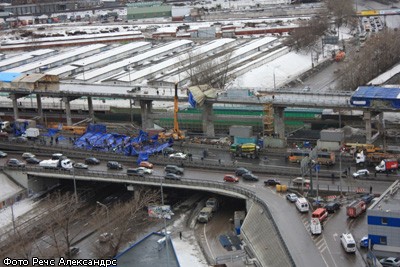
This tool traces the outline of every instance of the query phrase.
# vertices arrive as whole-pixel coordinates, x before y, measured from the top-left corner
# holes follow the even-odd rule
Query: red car
[[[145,161],[141,161],[139,165],[141,167],[143,167],[151,169],[153,168],[153,164],[149,162]]]
[[[230,175],[228,174],[224,176],[223,180],[226,182],[239,182],[239,178],[233,175]]]

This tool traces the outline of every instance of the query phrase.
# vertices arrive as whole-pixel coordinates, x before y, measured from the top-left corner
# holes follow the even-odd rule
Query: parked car
[[[108,161],[107,163],[107,167],[110,169],[120,170],[123,169],[122,165],[116,161]]]
[[[110,241],[113,237],[113,235],[114,234],[110,233],[104,232],[106,233],[102,233],[99,237],[99,242],[102,243]]]
[[[328,213],[334,213],[335,211],[340,209],[341,205],[339,202],[329,202],[331,203],[327,203],[325,206],[325,210],[326,209]]]
[[[69,249],[65,254],[69,257],[70,257],[74,256],[78,254],[80,250],[78,247],[70,247]]]
[[[4,158],[8,156],[8,154],[2,151],[0,151],[0,158]]]
[[[286,195],[286,199],[291,202],[293,203],[296,202],[297,198],[298,198],[296,194],[292,193],[290,193]]]
[[[362,196],[361,195],[361,200],[363,200],[366,204],[370,204],[374,198],[375,196],[372,194],[367,194]]]
[[[7,166],[14,167],[25,167],[25,163],[22,162],[17,159],[13,158],[9,159],[7,162]]]
[[[381,266],[391,266],[400,267],[400,258],[394,257],[386,257],[388,258],[384,258],[378,261],[383,265]]]
[[[223,179],[225,182],[239,182],[239,178],[238,177],[234,175],[226,174]]]
[[[147,161],[141,161],[139,165],[139,167],[144,167],[150,169],[154,168],[153,167],[153,164]]]
[[[235,174],[237,176],[241,176],[245,173],[249,173],[250,171],[245,168],[241,167],[240,167],[236,169]]]
[[[259,180],[257,176],[249,172],[245,173],[242,176],[243,179],[249,181],[257,181]]]
[[[174,159],[183,159],[183,160],[187,159],[187,154],[186,154],[179,152],[178,153],[174,153],[169,155],[169,158]]]
[[[165,179],[176,180],[180,180],[181,178],[182,177],[173,173],[166,173],[164,177]]]
[[[73,166],[74,168],[79,169],[88,169],[88,165],[83,163],[74,163]]]
[[[85,160],[85,164],[92,165],[96,165],[100,164],[100,160],[96,159],[98,158],[92,157],[87,158]]]
[[[29,157],[31,158],[27,158],[25,159],[28,164],[38,164],[42,161],[35,157]]]
[[[264,180],[264,185],[269,186],[281,185],[280,184],[282,183],[277,179],[269,179],[265,181]]]
[[[33,157],[35,157],[35,155],[31,153],[27,152],[26,152],[22,154],[22,158],[25,159]]]
[[[364,236],[360,241],[360,247],[363,248],[368,248],[369,243],[368,236]]]
[[[360,178],[365,176],[365,177],[369,175],[371,173],[366,169],[361,169],[359,170],[354,173],[353,174],[353,178]]]

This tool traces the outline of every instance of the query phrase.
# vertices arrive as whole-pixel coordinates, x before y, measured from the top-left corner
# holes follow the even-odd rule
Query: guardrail
[[[3,166],[2,170],[18,170],[26,172],[36,172],[57,174],[64,175],[68,175],[71,179],[75,179],[76,176],[83,175],[90,176],[91,178],[95,177],[102,178],[114,178],[123,180],[139,182],[158,183],[161,185],[186,185],[190,186],[211,188],[216,189],[220,189],[239,194],[260,204],[261,204],[266,213],[273,224],[279,238],[292,266],[295,266],[293,259],[285,243],[268,207],[263,200],[258,197],[255,192],[237,185],[229,184],[207,180],[202,180],[186,178],[182,178],[179,180],[166,180],[160,176],[128,176],[127,174],[117,173],[112,173],[101,171],[95,171],[75,170],[71,171],[61,170],[45,169],[38,167],[30,167],[20,168]]]

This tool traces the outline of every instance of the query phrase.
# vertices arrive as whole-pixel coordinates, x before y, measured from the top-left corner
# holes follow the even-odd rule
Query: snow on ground
[[[17,218],[23,215],[35,207],[37,203],[32,200],[33,199],[27,198],[15,203],[13,206],[13,211],[15,220],[19,219]],[[12,223],[12,215],[11,206],[8,207],[0,210],[0,228],[3,228]]]
[[[3,201],[9,198],[23,189],[19,187],[19,186],[7,178],[8,177],[1,173],[0,174],[0,185],[1,183],[0,190],[0,201]]]
[[[259,88],[261,87],[274,89],[274,79],[275,81],[275,87],[278,88],[282,86],[287,82],[295,78],[295,77],[308,70],[312,67],[311,54],[304,54],[293,52],[291,52],[270,62],[260,67],[254,69],[236,78],[232,83],[231,87],[235,88],[239,87],[248,88],[253,87]]]

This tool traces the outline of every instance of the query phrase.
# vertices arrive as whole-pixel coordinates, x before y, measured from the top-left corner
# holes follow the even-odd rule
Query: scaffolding
[[[268,102],[264,104],[263,111],[264,114],[263,119],[263,135],[264,137],[268,136],[272,136],[274,133],[274,111],[273,107],[272,102]]]

